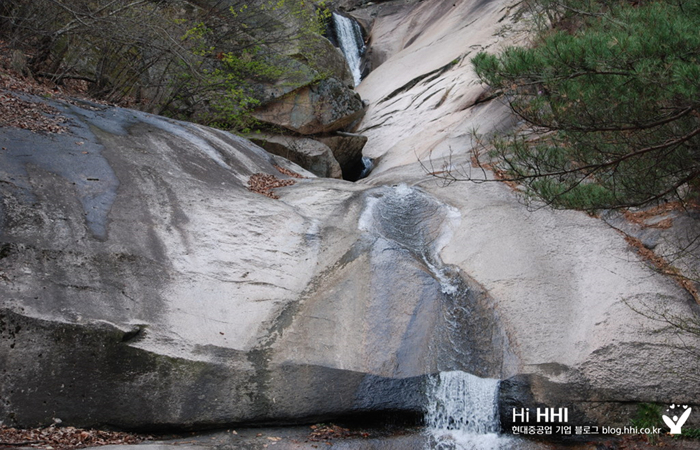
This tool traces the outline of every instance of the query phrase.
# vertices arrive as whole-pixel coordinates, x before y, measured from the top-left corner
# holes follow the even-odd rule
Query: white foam
[[[413,193],[414,192],[414,188],[410,187],[406,184],[402,183],[395,186],[394,187],[395,193],[400,197],[404,197],[409,195]]]
[[[460,286],[457,282],[456,284],[453,279],[447,274],[445,269],[437,267],[431,263],[428,259],[424,257],[423,261],[439,282],[441,286],[441,291],[445,294],[449,295],[453,295],[457,294]]]
[[[497,392],[499,380],[478,377],[461,371],[440,372],[430,380],[428,391],[429,401],[426,422],[430,438],[430,449],[453,450],[492,450],[508,448],[513,444],[513,440],[498,434],[499,426],[497,411]]]

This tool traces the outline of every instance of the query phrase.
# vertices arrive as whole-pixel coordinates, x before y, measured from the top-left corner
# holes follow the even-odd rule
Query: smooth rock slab
[[[468,275],[491,298],[494,313],[507,336],[509,352],[504,353],[502,379],[518,379],[523,387],[514,391],[518,406],[535,408],[539,405],[576,408],[578,421],[607,426],[628,426],[638,402],[700,404],[699,363],[700,336],[669,326],[665,319],[698,321],[700,306],[676,282],[657,273],[626,243],[623,236],[602,221],[577,211],[554,211],[541,204],[527,206],[517,190],[493,181],[491,173],[471,166],[472,149],[482,153],[490,135],[511,131],[516,119],[502,99],[482,102],[486,87],[480,83],[469,60],[479,51],[497,52],[505,46],[529,42],[524,31],[530,23],[512,2],[469,0],[451,2],[425,1],[374,5],[356,14],[374,19],[371,37],[376,63],[380,63],[356,89],[371,104],[358,129],[370,139],[362,152],[378,160],[374,171],[359,183],[378,186],[403,183],[419,187],[460,212],[461,221],[451,228],[452,238],[439,254],[444,262]],[[454,177],[475,182],[450,182]]]
[[[121,427],[131,429],[198,429],[245,423],[304,423],[372,413],[423,414],[425,376],[439,366],[440,352],[428,352],[426,346],[436,338],[431,330],[444,329],[445,318],[430,311],[445,303],[436,274],[421,260],[409,255],[396,273],[384,249],[403,252],[391,235],[388,240],[358,227],[368,187],[331,179],[316,179],[311,173],[240,138],[224,132],[128,110],[88,104],[81,106],[50,102],[72,122],[70,135],[45,135],[9,128],[0,128],[0,178],[0,419],[7,425],[32,426],[49,425],[58,417],[64,425]],[[287,179],[277,166],[305,175],[292,186],[277,190],[280,201],[247,190],[251,174],[264,173]],[[411,233],[441,238],[441,221],[417,214]],[[389,277],[398,285],[406,272],[419,274],[392,296],[387,294]],[[364,287],[363,281],[378,274],[387,274]],[[340,329],[345,342],[328,337]],[[419,214],[422,202],[410,207]],[[429,210],[446,208],[437,202]]]

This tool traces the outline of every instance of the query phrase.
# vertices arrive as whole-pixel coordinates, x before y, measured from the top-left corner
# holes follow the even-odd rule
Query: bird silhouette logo
[[[682,434],[681,428],[687,420],[692,410],[688,405],[681,405],[671,404],[666,411],[674,416],[670,417],[664,414],[662,418],[666,424],[670,429],[670,434],[673,435],[678,434]],[[678,417],[677,413],[680,413],[680,417]]]

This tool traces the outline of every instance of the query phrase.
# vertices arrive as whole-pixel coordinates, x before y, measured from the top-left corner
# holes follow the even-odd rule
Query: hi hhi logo
[[[536,418],[536,422],[553,423],[564,423],[568,422],[568,408],[538,408],[534,411],[533,418]],[[527,423],[530,422],[530,408],[513,408],[513,422],[523,422]]]
[[[662,418],[666,424],[670,429],[670,435],[681,434],[681,428],[687,420],[692,410],[688,405],[678,405],[673,404],[665,411],[670,414],[674,414],[672,418],[664,414]],[[678,417],[677,413],[681,413],[680,418]]]

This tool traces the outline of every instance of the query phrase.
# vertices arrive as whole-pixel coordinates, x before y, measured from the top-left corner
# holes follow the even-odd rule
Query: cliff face
[[[511,23],[508,3],[499,1],[481,2],[462,1],[458,2],[412,2],[401,8],[392,8],[392,3],[377,5],[375,10],[357,13],[359,17],[368,16],[373,20],[370,40],[372,60],[376,66],[357,90],[371,106],[359,130],[370,138],[364,153],[368,156],[381,159],[378,172],[419,159],[426,160],[430,151],[435,160],[449,155],[450,148],[469,147],[469,134],[476,129],[481,134],[487,134],[500,128],[506,130],[513,120],[505,106],[495,102],[475,105],[486,88],[477,81],[469,60],[480,50],[495,49],[524,40],[524,34],[515,31],[519,25]]]

